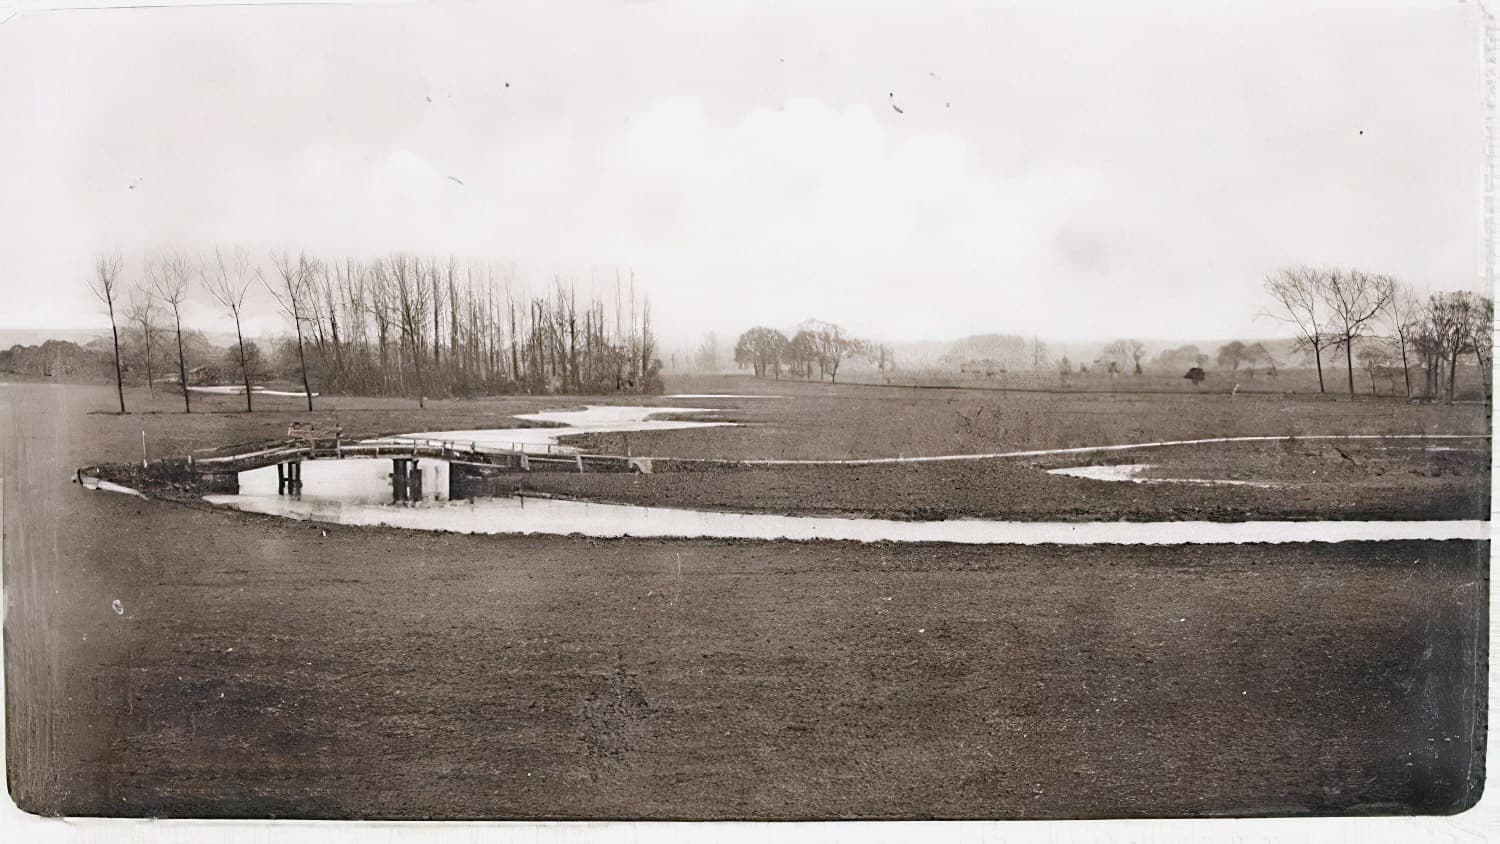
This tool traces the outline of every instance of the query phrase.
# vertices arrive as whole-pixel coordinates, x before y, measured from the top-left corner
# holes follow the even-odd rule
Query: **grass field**
[[[867,369],[841,371],[839,380],[844,383],[887,384],[906,386],[1086,393],[1105,392],[1208,394],[1249,393],[1304,394],[1330,393],[1348,396],[1348,372],[1337,361],[1326,361],[1321,392],[1317,374],[1311,366],[1284,369],[1272,376],[1264,370],[1208,368],[1203,384],[1195,385],[1184,377],[1185,369],[1166,372],[1152,368],[1140,375],[1127,374],[1112,376],[1096,368],[1088,372],[1063,375],[1058,370],[957,373],[949,369],[914,367],[881,374]],[[1397,366],[1382,371],[1372,380],[1368,371],[1356,364],[1354,391],[1361,397],[1406,397],[1406,382]],[[1477,367],[1471,359],[1460,362],[1455,383],[1456,399],[1482,400],[1484,383]],[[1413,364],[1410,375],[1414,394],[1423,390],[1423,371]],[[782,382],[798,380],[786,376]]]
[[[1412,404],[1387,399],[1350,401],[1347,396],[1261,394],[1232,397],[1216,394],[1056,393],[944,390],[766,381],[722,376],[673,382],[674,392],[769,393],[789,398],[725,401],[735,409],[719,418],[743,423],[741,428],[675,431],[669,439],[629,435],[635,453],[690,457],[809,459],[813,458],[910,456],[1053,448],[1209,437],[1264,435],[1435,433],[1489,433],[1486,409],[1481,405]],[[600,435],[598,444],[608,451],[623,447],[623,435]]]
[[[265,412],[178,414],[170,397],[126,399],[156,412],[113,416],[108,388],[31,383],[2,387],[8,776],[14,799],[34,813],[343,817],[1025,817],[1451,811],[1474,802],[1481,782],[1489,543],[1429,542],[1289,546],[1037,547],[495,537],[322,526],[85,491],[67,480],[76,465],[138,459],[142,429],[153,457],[283,436],[297,399],[256,399]],[[630,436],[633,453],[722,457],[835,457],[960,452],[1250,434],[1486,432],[1484,409],[1290,397],[1020,396],[781,384],[789,398],[724,402],[745,426]],[[846,475],[732,472],[713,491],[722,507],[781,495],[770,507],[863,509],[888,498],[893,513],[936,499],[951,513],[1009,491],[1035,513],[1176,512],[1152,502],[1183,490],[1059,478],[1055,493],[1019,485],[1048,464],[982,471],[948,466],[929,475],[857,469]],[[1340,456],[1254,451],[1234,470],[1273,480],[1332,459],[1342,473],[1305,512],[1331,506],[1339,483],[1369,507],[1385,484],[1396,517],[1423,517],[1412,496],[1462,502],[1487,485],[1487,467],[1462,454],[1412,460],[1354,450],[1365,473]],[[509,414],[585,403],[554,398],[432,403],[330,397],[318,415],[354,434],[515,424]],[[1204,509],[1243,510],[1239,488],[1191,489]],[[748,392],[745,378],[669,384],[672,391]],[[656,482],[660,477],[533,478],[530,482]],[[1218,460],[1189,453],[1174,459],[1187,471]],[[197,406],[229,412],[239,402],[215,396]],[[663,488],[683,502],[702,491]]]

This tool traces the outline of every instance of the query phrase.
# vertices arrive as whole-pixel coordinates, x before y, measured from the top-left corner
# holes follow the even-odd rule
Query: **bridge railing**
[[[491,454],[513,454],[522,453],[551,456],[571,456],[577,453],[576,449],[554,443],[526,443],[512,442],[502,443],[486,442],[482,444],[475,440],[404,437],[383,437],[372,443],[360,443],[360,445],[373,445],[390,444],[411,447],[423,447],[455,452],[465,452]]]

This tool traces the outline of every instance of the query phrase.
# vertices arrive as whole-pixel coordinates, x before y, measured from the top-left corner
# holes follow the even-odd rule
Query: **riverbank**
[[[716,425],[708,428],[673,428],[679,422],[653,422],[660,430],[561,433],[561,442],[590,451],[651,456],[651,474],[530,472],[495,479],[495,495],[516,491],[606,503],[769,514],[924,520],[959,518],[1026,521],[1149,520],[1306,520],[1483,519],[1489,513],[1489,440],[1481,435],[1483,416],[1476,408],[1316,401],[1301,397],[1258,397],[1233,403],[1222,397],[1182,396],[1196,407],[1161,407],[1143,417],[1139,396],[1061,396],[1046,428],[1032,423],[1042,400],[1028,395],[1021,404],[996,406],[983,396],[937,400],[843,387],[801,385],[802,393],[766,398],[696,396],[695,404],[719,408],[662,417]],[[509,397],[481,402],[436,403],[427,409],[355,406],[354,398],[322,413],[321,425],[341,428],[348,440],[438,430],[462,439],[466,428],[526,429],[584,416],[541,410],[580,407],[600,399]],[[233,446],[195,449],[197,457],[252,451],[286,439],[237,440],[309,415],[273,411],[267,414],[115,417],[94,420],[112,432],[99,445],[122,446],[121,430],[140,424],[152,449],[197,444],[196,431],[216,427]],[[829,460],[955,454],[958,447],[1021,451],[1149,443],[1158,430],[1179,438],[1300,435],[1297,439],[1181,445],[934,462],[808,465],[755,463],[766,460]],[[99,467],[98,476],[158,497],[184,502],[224,489],[197,483],[181,462],[170,459],[150,464],[120,463]],[[1058,476],[1054,468],[1146,464],[1136,483]],[[663,396],[650,403],[665,410],[684,400]],[[853,436],[858,446],[828,440],[830,436]],[[1338,433],[1367,439],[1328,439]]]

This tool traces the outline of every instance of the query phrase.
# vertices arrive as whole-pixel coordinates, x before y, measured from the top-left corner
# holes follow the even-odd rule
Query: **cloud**
[[[1478,241],[1476,60],[1472,9],[1426,15],[1280,6],[1282,17],[1218,10],[1077,10],[1023,5],[992,11],[962,5],[890,16],[829,8],[619,6],[501,9],[472,6],[166,11],[145,15],[23,17],[0,31],[0,77],[29,79],[0,92],[0,109],[25,129],[0,135],[0,156],[14,164],[0,220],[0,255],[16,288],[56,291],[4,314],[37,325],[98,319],[80,286],[94,248],[202,247],[229,241],[367,258],[402,249],[490,262],[535,287],[558,273],[612,284],[614,269],[635,270],[667,334],[728,333],[757,322],[786,326],[812,313],[891,340],[1005,329],[1060,337],[1133,333],[1158,325],[1187,337],[1252,331],[1261,275],[1283,261],[1357,263],[1438,286],[1471,284]]]

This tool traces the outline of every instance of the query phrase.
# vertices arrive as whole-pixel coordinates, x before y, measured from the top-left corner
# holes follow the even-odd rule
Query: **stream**
[[[418,500],[393,502],[390,461],[384,459],[306,460],[303,467],[304,493],[278,496],[276,466],[242,472],[239,495],[205,495],[207,502],[244,511],[329,523],[482,534],[578,535],[598,538],[627,537],[944,542],[972,544],[1112,544],[1153,545],[1421,540],[1488,540],[1489,522],[1476,520],[1444,521],[1022,522],[966,519],[912,521],[835,516],[800,516],[622,505],[520,495],[449,500],[449,464],[439,459],[420,460],[421,492]],[[558,438],[572,434],[664,430],[722,426],[734,423],[656,419],[658,415],[716,412],[705,408],[620,406],[589,406],[582,410],[549,411],[519,416],[523,419],[558,423],[566,427],[421,432],[388,440],[433,439],[502,447],[559,447]],[[1073,469],[1074,476],[1134,481],[1142,465]],[[1060,453],[1087,453],[1093,449],[1061,449]]]

